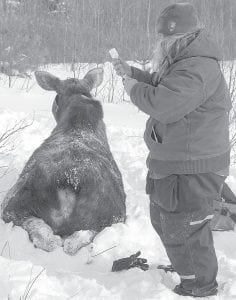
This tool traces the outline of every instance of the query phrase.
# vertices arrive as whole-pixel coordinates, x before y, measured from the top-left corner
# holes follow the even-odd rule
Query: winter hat
[[[158,19],[158,33],[161,33],[165,35],[183,34],[197,30],[200,27],[198,26],[199,22],[196,10],[195,9],[191,4],[187,3],[179,3],[168,6],[164,9],[160,15]]]

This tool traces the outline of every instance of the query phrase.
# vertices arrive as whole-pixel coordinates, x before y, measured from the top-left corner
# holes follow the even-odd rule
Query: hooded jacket
[[[230,161],[229,120],[229,112],[232,105],[227,85],[219,65],[221,58],[218,48],[203,30],[179,55],[165,73],[158,84],[153,83],[156,73],[151,74],[132,67],[132,77],[140,81],[133,86],[130,94],[131,100],[138,108],[150,116],[147,122],[144,139],[150,152],[147,159],[147,166],[152,172],[162,174],[191,174],[215,172],[228,168]]]

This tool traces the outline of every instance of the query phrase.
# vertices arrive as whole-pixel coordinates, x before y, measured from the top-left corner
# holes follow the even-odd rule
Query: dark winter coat
[[[148,168],[155,173],[164,174],[175,174],[216,172],[225,169],[229,165],[230,161],[229,124],[229,112],[231,108],[231,101],[227,85],[219,65],[220,56],[219,51],[214,43],[203,30],[195,40],[188,45],[181,53],[162,78],[158,85],[154,86],[152,80],[155,76],[132,67],[133,77],[139,81],[132,89],[130,97],[133,103],[141,110],[149,115],[144,136],[145,141],[150,152],[147,161]]]

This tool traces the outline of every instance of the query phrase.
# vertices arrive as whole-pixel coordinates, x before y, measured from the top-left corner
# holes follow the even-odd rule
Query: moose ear
[[[81,81],[81,83],[86,89],[90,91],[94,88],[96,88],[102,83],[103,79],[104,72],[103,68],[99,67],[100,68],[95,68],[89,71]]]
[[[61,82],[60,79],[53,75],[45,71],[36,71],[35,73],[35,77],[40,87],[46,90],[51,91],[58,91]]]

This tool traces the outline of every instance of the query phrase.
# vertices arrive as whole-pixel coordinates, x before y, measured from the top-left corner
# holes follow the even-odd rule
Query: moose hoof
[[[63,249],[66,254],[70,255],[74,255],[83,247],[89,244],[93,239],[96,233],[93,231],[88,231],[90,230],[84,231],[81,230],[76,232],[67,238],[65,239]]]
[[[48,237],[41,236],[35,237],[33,239],[33,243],[36,248],[39,248],[48,252],[52,252],[53,251],[57,248],[62,246],[62,241],[60,236],[54,235],[49,236],[51,237],[46,236]]]

